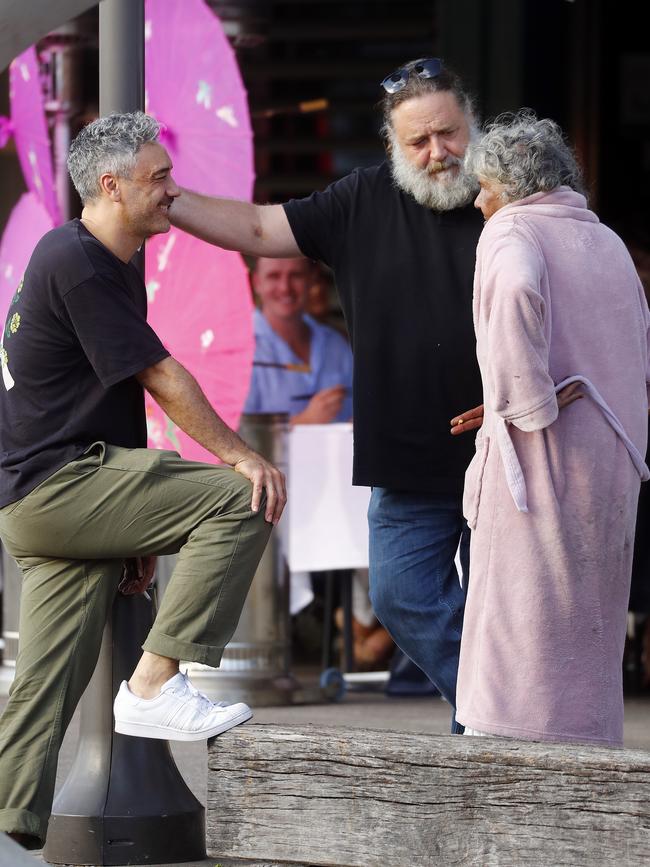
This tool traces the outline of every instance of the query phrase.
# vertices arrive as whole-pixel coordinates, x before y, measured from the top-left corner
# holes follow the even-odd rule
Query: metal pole
[[[104,116],[114,112],[120,113],[144,110],[144,0],[102,0],[99,5],[99,115]],[[136,255],[137,266],[144,277],[144,247]]]
[[[55,802],[49,826],[44,858],[53,863],[106,865],[160,863],[200,860],[205,857],[205,810],[183,781],[166,742],[116,735],[113,730],[112,701],[121,680],[129,677],[140,655],[140,649],[153,620],[152,604],[143,597],[118,597],[113,608],[112,623],[106,626],[99,663],[81,702],[80,738],[73,766]],[[100,7],[100,114],[142,110],[144,95],[144,0],[102,0]]]
[[[49,34],[40,42],[39,58],[46,58],[49,69],[48,98],[45,105],[46,112],[53,119],[52,130],[54,171],[56,194],[62,222],[71,219],[71,183],[67,168],[67,159],[71,137],[70,118],[78,113],[81,107],[82,77],[81,59],[84,46],[89,43],[88,34],[76,18]]]
[[[59,204],[62,221],[68,221],[71,217],[70,196],[70,181],[67,169],[67,158],[70,142],[70,128],[69,124],[70,110],[70,103],[65,97],[66,84],[73,80],[78,80],[78,76],[70,75],[71,70],[69,60],[66,56],[66,48],[62,46],[59,50],[54,52],[54,76],[56,91],[60,96],[55,117],[53,140],[54,169],[57,199]]]
[[[103,0],[99,5],[99,68],[100,84],[99,107],[100,115],[106,115],[112,112],[130,112],[144,109],[144,0]]]

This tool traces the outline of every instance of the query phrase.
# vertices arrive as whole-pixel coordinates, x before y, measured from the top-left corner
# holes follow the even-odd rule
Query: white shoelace
[[[190,695],[198,701],[199,707],[202,712],[208,712],[214,706],[223,708],[228,706],[228,702],[222,701],[218,702],[214,702],[206,695],[195,687],[191,682],[185,673],[181,673],[185,683],[185,691],[189,691]]]

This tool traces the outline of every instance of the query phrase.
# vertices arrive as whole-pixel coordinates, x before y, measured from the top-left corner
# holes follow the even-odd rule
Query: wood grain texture
[[[302,725],[294,727],[249,724],[234,729],[211,742],[208,755],[208,853],[225,866],[229,858],[258,867],[283,867],[287,865],[334,865],[340,867],[418,867],[422,865],[523,867],[547,865],[589,867],[650,864],[650,753],[575,745],[551,745],[501,739],[457,737]]]

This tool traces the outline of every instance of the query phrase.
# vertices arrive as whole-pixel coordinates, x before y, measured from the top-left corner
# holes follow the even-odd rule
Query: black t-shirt
[[[130,449],[147,445],[143,389],[133,375],[170,355],[146,321],[147,300],[144,282],[133,264],[124,264],[76,220],[48,232],[37,245],[9,309],[3,336],[2,381],[0,385],[0,508],[23,497],[55,471],[84,452],[93,441],[101,440]]]
[[[452,438],[448,430],[451,417],[480,403],[482,393],[472,319],[472,291],[476,247],[484,219],[472,205],[444,213],[434,213],[395,187],[387,162],[377,167],[357,170],[323,191],[283,205],[296,241],[305,256],[325,262],[334,270],[354,353],[354,484],[436,493],[461,493],[465,469],[475,449],[472,434]]]

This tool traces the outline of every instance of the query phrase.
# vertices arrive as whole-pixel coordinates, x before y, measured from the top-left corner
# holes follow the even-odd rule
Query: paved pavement
[[[438,698],[388,698],[380,692],[363,692],[351,691],[339,702],[255,709],[254,721],[258,723],[300,724],[313,723],[318,725],[345,726],[437,734],[448,734],[450,717],[448,704]],[[207,785],[206,743],[173,744],[174,758],[184,778],[198,799],[205,805]],[[650,751],[650,695],[627,698],[625,720],[625,746]],[[75,717],[66,736],[60,757],[57,788],[65,778],[72,761],[78,734],[78,721]],[[185,867],[215,867],[214,858],[199,862],[187,862]],[[308,685],[310,676],[304,672],[300,680]],[[40,853],[34,853],[34,860],[43,862]],[[4,705],[5,699],[0,699],[0,710]],[[150,867],[167,867],[167,865],[150,865]]]

